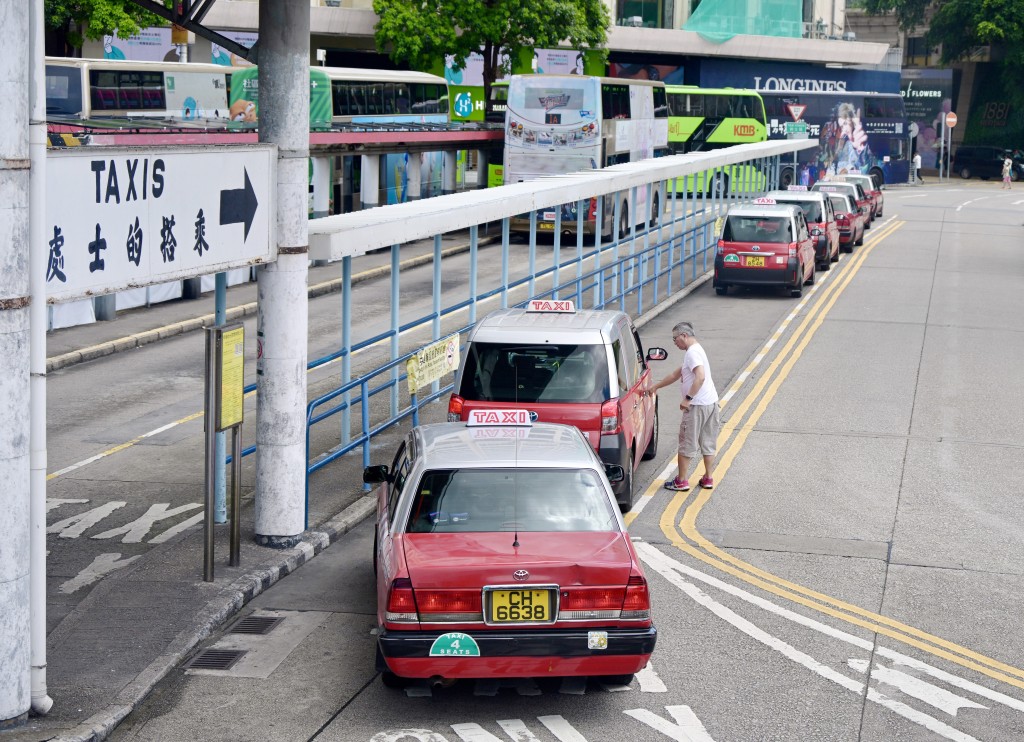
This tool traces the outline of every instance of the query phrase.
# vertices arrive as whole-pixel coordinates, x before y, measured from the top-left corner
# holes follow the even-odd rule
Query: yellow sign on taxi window
[[[242,423],[243,419],[244,397],[244,326],[238,325],[223,330],[220,337],[220,365],[218,382],[220,386],[220,404],[218,412],[217,430],[223,430]]]

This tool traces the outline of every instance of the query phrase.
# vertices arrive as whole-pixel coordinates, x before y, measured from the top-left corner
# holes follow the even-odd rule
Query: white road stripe
[[[152,538],[148,543],[153,544],[163,543],[179,533],[203,521],[204,513],[198,513]]]
[[[667,692],[667,688],[655,670],[652,664],[649,661],[646,666],[636,674],[636,679],[639,684],[641,692],[652,693],[663,693]]]
[[[539,742],[538,738],[533,734],[520,719],[513,719],[509,720],[500,720],[496,722],[506,733],[510,738],[516,742]]]
[[[987,709],[988,707],[976,703],[903,672],[875,664],[870,675],[871,679],[893,687],[956,718],[959,708],[968,708]],[[863,674],[867,672],[869,661],[860,659],[850,659],[847,664],[853,669]]]
[[[60,593],[70,594],[99,580],[108,574],[129,564],[138,559],[138,555],[122,559],[120,553],[107,553],[96,556],[91,563],[73,578],[62,583],[58,588]]]
[[[1024,702],[947,672],[884,646],[875,647],[874,643],[822,623],[816,620],[782,607],[737,587],[692,568],[662,553],[648,543],[638,543],[635,548],[643,560],[652,566],[656,563],[724,591],[744,601],[801,625],[869,652],[873,650],[878,654],[897,663],[928,674],[935,678],[1018,711],[1024,712]]]
[[[650,552],[656,550],[645,544],[637,544],[638,551],[642,550],[642,558],[672,584],[723,620],[754,639],[814,673],[858,695],[863,695],[864,684],[846,676],[819,662],[812,657],[768,633],[709,596],[694,585],[684,580],[673,570],[686,566],[676,563],[675,567],[667,563],[675,561],[658,553],[663,559],[652,559]],[[932,717],[884,695],[868,687],[867,699],[878,704],[909,720],[914,722],[947,739],[957,742],[978,742],[974,738]]]
[[[566,721],[561,715],[540,716],[538,719],[560,742],[588,742],[568,721]]]
[[[625,710],[624,713],[646,724],[677,742],[714,742],[700,721],[689,707],[684,705],[677,706],[665,706],[666,710],[672,715],[675,723],[670,722],[646,709]]]

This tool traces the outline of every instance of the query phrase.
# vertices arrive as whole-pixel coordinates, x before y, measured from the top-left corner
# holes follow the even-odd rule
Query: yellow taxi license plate
[[[492,623],[551,621],[551,591],[544,589],[537,590],[491,590],[490,619]]]
[[[546,222],[539,222],[538,225],[538,229],[545,230],[554,230],[554,224]]]
[[[750,267],[765,267],[765,258],[762,256],[747,256],[745,262],[745,266]]]

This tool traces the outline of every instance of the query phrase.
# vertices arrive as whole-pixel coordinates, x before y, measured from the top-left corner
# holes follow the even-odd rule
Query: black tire
[[[803,282],[799,281],[796,287],[790,287],[790,296],[794,298],[801,298],[803,291]]]
[[[621,241],[628,237],[630,229],[628,212],[628,208],[625,202],[623,202],[620,211],[620,218],[618,240]]]
[[[599,676],[595,678],[597,681],[607,685],[630,685],[633,681],[636,675],[630,674]]]
[[[651,216],[650,214],[649,228],[653,229],[658,225],[660,214],[660,198],[657,192],[652,197]]]
[[[829,259],[824,262],[819,264],[815,268],[822,271],[822,272],[826,272],[830,270],[831,266],[831,259]]]
[[[959,170],[959,174],[962,179],[968,179],[971,177],[972,173],[969,167],[965,166]]]
[[[715,289],[717,295],[722,296],[726,295],[728,290],[728,286],[723,285],[721,286],[716,286]]]
[[[659,436],[659,423],[658,402],[656,401],[652,436],[647,447],[642,456],[642,460],[648,461],[654,459],[657,455]]]
[[[795,174],[793,169],[788,167],[781,169],[779,187],[782,189],[786,189],[795,182]]]
[[[723,198],[728,194],[729,181],[728,176],[722,173],[716,173],[714,177],[707,186],[706,193],[708,197],[718,196]]]
[[[631,451],[627,457],[625,469],[625,478],[622,492],[618,498],[618,502],[621,512],[626,513],[632,508],[634,498],[633,485],[633,456]]]
[[[845,245],[840,245],[840,252],[845,253],[853,253],[853,246],[852,242],[844,246]]]
[[[1021,175],[1019,171],[1012,168],[1010,177],[1012,182],[1017,182],[1021,180]]]

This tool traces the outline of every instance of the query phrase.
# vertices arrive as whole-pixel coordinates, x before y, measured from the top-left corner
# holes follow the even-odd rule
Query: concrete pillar
[[[489,157],[489,150],[483,149],[477,150],[477,188],[487,188]]]
[[[422,172],[421,168],[422,162],[422,154],[414,152],[409,154],[407,170],[407,197],[409,201],[419,200],[422,196]]]
[[[362,155],[360,165],[360,179],[361,183],[360,194],[360,208],[365,209],[379,206],[380,176],[380,155]]]
[[[313,168],[312,182],[313,190],[313,203],[312,218],[321,218],[330,215],[330,202],[332,186],[331,181],[331,156],[320,156],[312,158]],[[323,266],[328,265],[329,261],[323,260],[314,261],[314,266]]]
[[[24,722],[30,706],[30,360],[29,235],[30,163],[29,132],[29,15],[30,5],[22,0],[0,0],[0,17],[8,37],[0,65],[0,149],[0,358],[4,358],[4,379],[0,387],[0,518],[0,699],[0,729]]]
[[[450,194],[456,192],[457,156],[456,150],[447,150],[443,152],[442,183],[443,194]]]
[[[305,527],[304,497],[306,473],[305,424],[308,305],[307,289],[308,263],[309,50],[310,6],[307,0],[282,0],[259,3],[259,84],[261,99],[259,141],[278,144],[277,223],[278,259],[260,270],[258,280],[257,336],[262,348],[257,380],[255,535],[259,544],[280,548],[294,547]]]

